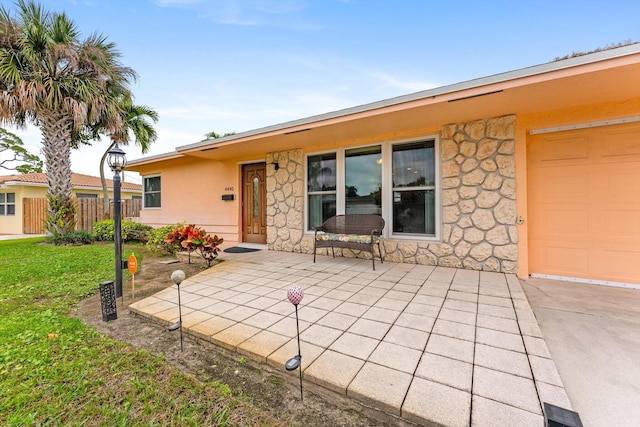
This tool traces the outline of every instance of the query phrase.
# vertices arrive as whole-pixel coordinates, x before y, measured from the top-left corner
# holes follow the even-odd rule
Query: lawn
[[[83,298],[96,292],[99,282],[113,278],[113,245],[61,246],[42,244],[42,239],[0,241],[0,425],[20,426],[37,425],[106,425],[110,426],[161,425],[270,425],[279,423],[242,400],[233,396],[228,386],[211,381],[204,381],[179,372],[164,359],[106,337],[69,315],[70,310]]]

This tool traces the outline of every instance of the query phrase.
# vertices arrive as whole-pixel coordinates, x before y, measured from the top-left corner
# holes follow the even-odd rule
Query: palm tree
[[[0,124],[7,123],[22,127],[31,122],[40,128],[48,180],[48,193],[49,209],[47,221],[47,230],[52,233],[61,234],[72,231],[75,224],[75,208],[72,198],[70,152],[80,143],[88,141],[86,135],[94,132],[94,126],[99,123],[107,130],[117,131],[122,126],[117,94],[127,92],[130,81],[137,77],[133,70],[121,64],[114,44],[107,41],[102,35],[96,33],[81,41],[77,25],[63,13],[50,13],[32,1],[18,0],[16,4],[17,12],[15,18],[6,7],[0,7]]]
[[[149,119],[156,123],[158,120],[158,113],[150,107],[137,105],[133,105],[131,93],[127,93],[120,97],[122,117],[122,128],[111,134],[111,143],[103,155],[100,161],[100,174],[102,186],[104,203],[103,208],[105,216],[109,214],[109,199],[107,185],[104,170],[104,165],[109,152],[114,147],[116,143],[127,145],[132,135],[136,144],[140,146],[142,154],[146,154],[149,149],[149,145],[157,140],[157,133]]]

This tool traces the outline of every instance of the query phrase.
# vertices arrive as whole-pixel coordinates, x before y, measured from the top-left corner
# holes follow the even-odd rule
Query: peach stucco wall
[[[241,165],[234,161],[215,161],[186,158],[139,168],[142,177],[159,174],[161,178],[161,208],[142,208],[140,222],[156,227],[176,223],[184,222],[202,227],[208,232],[219,236],[230,242],[239,241],[240,225]],[[221,201],[222,194],[235,194],[235,201]]]

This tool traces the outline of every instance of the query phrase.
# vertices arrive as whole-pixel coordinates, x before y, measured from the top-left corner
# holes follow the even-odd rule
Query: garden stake
[[[297,335],[298,353],[297,355],[291,358],[286,362],[285,367],[287,371],[292,371],[299,368],[300,386],[300,393],[301,401],[303,401],[303,393],[302,374],[301,361],[300,338],[298,314],[298,310],[297,307],[303,298],[304,294],[303,290],[298,286],[293,286],[288,290],[287,294],[289,301],[295,306]]]
[[[186,274],[181,270],[176,270],[171,274],[171,278],[173,282],[177,285],[178,289],[178,295],[179,317],[179,321],[169,326],[168,329],[170,331],[174,331],[180,328],[180,337],[181,353],[183,350],[183,340],[182,323],[181,310],[180,289],[180,285],[182,281],[186,278]]]

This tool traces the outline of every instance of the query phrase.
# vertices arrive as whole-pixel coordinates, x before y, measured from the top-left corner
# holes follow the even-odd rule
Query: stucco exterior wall
[[[396,262],[413,263],[512,273],[517,272],[518,250],[518,232],[516,228],[515,141],[515,115],[443,126],[440,133],[442,222],[442,242],[414,241],[391,239],[383,239],[385,259]],[[302,150],[267,153],[267,163],[277,161],[281,168],[277,171],[271,169],[267,174],[267,240],[269,249],[309,253],[313,252],[313,236],[304,232],[304,207],[305,199],[304,184],[305,158]],[[369,256],[364,252],[342,249],[343,256]],[[325,248],[320,253],[328,253]]]
[[[145,208],[141,210],[140,222],[155,227],[184,222],[202,227],[211,234],[215,234],[229,242],[241,241],[240,237],[241,187],[241,167],[234,161],[217,161],[188,158],[177,161],[161,163],[148,168],[140,168],[141,177],[156,175],[161,175],[161,208]],[[222,194],[235,194],[235,201],[221,201]]]

